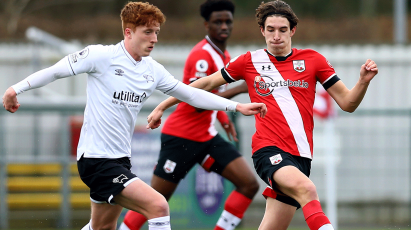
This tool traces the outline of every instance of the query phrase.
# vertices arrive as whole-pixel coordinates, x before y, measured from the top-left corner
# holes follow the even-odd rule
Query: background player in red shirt
[[[315,185],[309,178],[313,148],[312,136],[313,126],[313,108],[316,82],[320,82],[343,111],[354,112],[361,102],[371,81],[378,72],[377,64],[369,59],[361,66],[359,80],[350,91],[338,77],[330,63],[320,54],[314,50],[292,48],[291,39],[296,31],[298,19],[289,5],[282,1],[278,0],[261,4],[256,11],[256,17],[262,34],[266,39],[267,48],[246,53],[235,58],[219,72],[194,82],[192,86],[207,90],[211,90],[218,86],[241,79],[245,80],[248,86],[251,102],[264,102],[267,106],[268,112],[264,119],[256,115],[256,132],[253,136],[252,146],[254,166],[261,179],[269,185],[263,194],[267,198],[265,214],[259,228],[263,230],[270,229],[287,229],[297,208],[301,207],[307,224],[311,230],[329,230],[334,229],[322,210]],[[178,101],[174,98],[170,98],[160,104],[148,117],[148,128],[157,128],[161,123],[161,117],[164,110]]]
[[[241,220],[252,199],[259,189],[259,185],[246,161],[235,148],[232,144],[224,140],[217,132],[214,126],[214,121],[218,119],[230,139],[237,141],[237,135],[233,124],[225,112],[221,111],[200,110],[186,103],[180,103],[177,108],[168,118],[162,130],[160,154],[151,183],[152,187],[163,195],[168,201],[180,182],[197,162],[207,171],[214,171],[233,183],[237,187],[228,197],[225,203],[224,210],[215,228],[216,230],[227,229],[234,229]],[[226,49],[228,39],[233,27],[234,4],[228,0],[208,0],[200,6],[201,15],[205,20],[204,24],[208,35],[194,47],[187,58],[184,70],[183,82],[189,84],[197,80],[220,70],[232,59]],[[134,230],[140,229],[146,220],[145,216],[133,211],[128,211],[119,230],[129,229]],[[240,93],[247,92],[247,84],[242,84],[226,91],[226,84],[211,91],[223,97],[230,98]]]

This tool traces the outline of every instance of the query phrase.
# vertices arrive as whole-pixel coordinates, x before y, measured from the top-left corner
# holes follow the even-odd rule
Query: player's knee
[[[248,181],[241,186],[238,187],[237,190],[239,192],[245,196],[251,199],[252,199],[259,190],[259,184],[255,178],[253,179]]]
[[[260,185],[259,184],[257,181],[258,180],[253,180],[249,182],[247,186],[247,189],[250,195],[251,194],[254,196],[259,190]]]
[[[301,195],[306,199],[309,200],[313,200],[318,198],[317,189],[316,191],[316,186],[310,181],[308,181],[304,183],[301,183],[301,187],[300,187],[299,191],[301,191]]]
[[[159,199],[153,202],[152,201],[151,207],[152,207],[150,212],[151,212],[152,219],[153,218],[167,216],[169,216],[169,206],[165,198],[163,196],[162,199]]]

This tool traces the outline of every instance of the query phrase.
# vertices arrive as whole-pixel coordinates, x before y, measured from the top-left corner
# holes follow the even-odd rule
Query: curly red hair
[[[157,23],[161,25],[166,21],[165,15],[161,11],[160,9],[153,5],[148,3],[138,2],[128,2],[122,10],[120,15],[122,22],[123,34],[125,29],[125,28],[129,28],[134,31],[137,26],[151,25]]]

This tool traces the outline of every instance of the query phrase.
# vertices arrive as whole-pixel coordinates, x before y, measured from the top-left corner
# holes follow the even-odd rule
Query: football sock
[[[221,215],[214,229],[215,230],[230,230],[235,229],[235,228],[240,222],[245,212],[249,206],[252,200],[251,199],[236,191],[233,191],[228,197],[225,203],[224,210]]]
[[[311,230],[334,230],[334,229],[329,220],[325,215],[318,200],[313,200],[308,203],[302,208],[305,219],[307,224],[310,229]]]
[[[170,216],[163,216],[165,217],[161,217],[150,219],[148,220],[148,224],[149,230],[171,230],[170,221]]]
[[[81,230],[93,230],[91,226],[91,221],[90,219],[89,223],[84,226]]]
[[[126,213],[126,214],[122,224],[120,226],[119,230],[140,230],[140,229],[144,224],[147,220],[147,218],[141,214],[137,212],[130,210]]]

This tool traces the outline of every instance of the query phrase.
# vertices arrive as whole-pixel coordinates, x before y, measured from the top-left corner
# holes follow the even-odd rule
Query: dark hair
[[[138,26],[150,25],[153,23],[159,23],[160,25],[164,23],[166,19],[163,13],[157,7],[153,5],[148,3],[136,2],[128,2],[124,7],[121,12],[120,16],[122,21],[123,33],[124,33],[125,28],[129,28],[133,30]]]
[[[230,1],[232,0],[207,0],[207,1],[203,3],[200,7],[200,13],[203,18],[207,21],[208,21],[212,12],[217,11],[222,11],[226,10],[232,12],[230,13],[234,14],[235,8],[234,4]]]
[[[273,15],[276,15],[284,17],[289,21],[290,25],[290,29],[292,29],[297,26],[298,22],[298,19],[296,15],[288,4],[283,1],[279,0],[276,0],[265,3],[263,1],[258,8],[256,10],[256,16],[257,22],[260,27],[264,28],[265,24],[266,18]]]

